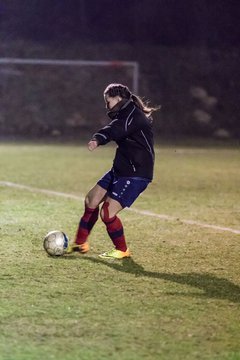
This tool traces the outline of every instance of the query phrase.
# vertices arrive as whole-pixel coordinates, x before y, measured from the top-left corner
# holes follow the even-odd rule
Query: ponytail
[[[159,110],[160,108],[160,106],[156,107],[150,107],[149,108],[148,103],[143,102],[143,100],[138,96],[134,94],[132,94],[131,97],[132,100],[138,108],[140,108],[146,115],[147,116],[151,116],[151,114],[155,111]]]
[[[145,113],[147,117],[151,117],[152,112],[156,111],[160,109],[160,106],[156,107],[149,107],[147,101],[146,103],[138,96],[132,93],[131,92],[128,87],[121,84],[113,83],[108,85],[104,91],[104,96],[108,96],[112,97],[119,96],[124,99],[131,100],[132,100],[137,107]]]

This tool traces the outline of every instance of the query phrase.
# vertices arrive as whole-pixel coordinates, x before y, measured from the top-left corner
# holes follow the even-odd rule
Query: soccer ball
[[[50,232],[46,235],[44,239],[43,246],[46,252],[51,256],[61,256],[65,253],[69,243],[69,240],[65,233],[56,230]]]

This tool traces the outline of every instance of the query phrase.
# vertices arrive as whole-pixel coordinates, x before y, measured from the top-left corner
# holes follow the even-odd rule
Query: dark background
[[[202,136],[230,139],[240,137],[240,49],[240,0],[67,0],[0,0],[0,45],[1,57],[74,59],[95,60],[123,60],[138,61],[140,69],[139,95],[151,100],[154,105],[162,104],[161,112],[156,113],[156,131],[159,136]],[[50,68],[35,68],[11,65],[0,68],[0,133],[8,135],[29,135],[33,136],[55,134],[68,135],[91,131],[103,123],[104,110],[102,102],[102,91],[107,81],[121,81],[131,86],[130,75],[120,71],[116,76],[98,69],[94,71],[86,68],[74,73],[70,69],[62,71]]]
[[[1,19],[2,29],[7,30],[8,36],[13,37],[19,36],[36,41],[71,41],[80,39],[105,42],[119,41],[123,42],[153,44],[172,46],[178,45],[183,46],[201,45],[210,46],[240,45],[240,5],[239,0],[67,0],[9,0],[0,2]]]

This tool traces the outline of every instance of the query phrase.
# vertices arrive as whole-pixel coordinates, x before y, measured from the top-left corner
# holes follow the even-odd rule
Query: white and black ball
[[[45,237],[43,242],[43,246],[46,252],[51,256],[62,256],[66,252],[69,242],[69,240],[67,236],[64,232],[56,230],[52,231],[50,231]]]

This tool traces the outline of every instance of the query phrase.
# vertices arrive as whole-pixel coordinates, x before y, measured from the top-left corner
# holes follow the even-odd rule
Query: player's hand
[[[90,152],[91,151],[95,150],[98,146],[98,144],[96,140],[90,140],[88,144],[88,148]]]

